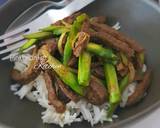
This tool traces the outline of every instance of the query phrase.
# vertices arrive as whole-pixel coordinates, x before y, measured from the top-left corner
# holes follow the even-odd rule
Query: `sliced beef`
[[[111,35],[107,33],[103,32],[94,32],[90,33],[91,35],[91,37],[101,39],[104,44],[104,45],[108,46],[109,45],[115,49],[116,49],[125,53],[130,57],[134,55],[134,50],[129,47],[128,44],[125,43],[120,40],[119,40]]]
[[[54,53],[55,52],[57,48],[57,44],[55,39],[53,38],[49,39],[47,39],[43,41],[43,45],[41,46],[40,51],[42,49],[46,50],[51,53]]]
[[[90,23],[88,17],[83,23],[81,28],[81,32],[89,33],[90,27]]]
[[[64,113],[66,109],[64,103],[58,99],[57,94],[56,96],[55,90],[53,86],[52,79],[48,72],[46,70],[43,75],[45,80],[47,91],[48,89],[48,99],[51,105],[53,105],[53,106],[58,113]]]
[[[129,96],[126,106],[130,106],[135,104],[141,100],[143,98],[146,91],[149,87],[151,80],[151,72],[149,69],[144,75],[143,80],[137,85],[134,93],[130,96]]]
[[[118,72],[122,78],[123,77],[126,76],[128,73],[128,68],[127,67],[125,68],[122,70],[121,70]]]
[[[101,105],[107,101],[107,91],[103,84],[102,84],[100,80],[95,77],[91,77],[90,83],[86,91],[86,96],[85,96],[88,101],[89,102],[95,105]]]
[[[40,69],[38,68],[37,67],[38,63],[39,65],[39,61],[36,59],[32,59],[32,60],[29,65],[27,69],[23,72],[21,72],[16,69],[12,69],[11,74],[11,78],[21,84],[27,84],[34,80],[40,73]],[[35,48],[33,51],[32,57],[35,57],[37,53],[37,49]]]
[[[59,89],[58,93],[59,97],[60,98],[64,101],[67,102],[71,100],[75,102],[76,102],[81,98],[75,93],[66,85],[57,77],[56,78],[56,86],[58,86],[58,91]]]
[[[95,22],[91,22],[92,28],[99,32],[101,31],[107,33],[111,35],[117,39],[121,41],[126,43],[127,44],[137,52],[140,52],[144,51],[144,48],[138,43],[134,40],[126,36],[112,28],[105,24],[100,24]]]
[[[70,24],[72,24],[77,17],[78,16],[82,13],[80,12],[79,12],[72,14],[72,15],[67,17],[63,19],[64,21]]]
[[[103,62],[98,62],[100,61],[96,62],[92,62],[91,65],[91,69],[98,68],[96,67],[103,66]],[[94,58],[93,57],[93,59],[94,59]]]
[[[27,84],[34,80],[40,73],[41,71],[41,67],[39,66],[40,62],[41,64],[43,63],[39,61],[43,61],[38,58],[39,54],[38,56],[38,51],[36,47],[34,51],[33,49],[32,59],[33,58],[28,67],[24,72],[21,72],[15,69],[14,68],[11,72],[11,75],[12,79],[16,81],[21,84]],[[48,39],[42,42],[45,44],[42,45],[40,49],[45,49],[51,53],[55,52],[55,51],[57,47],[57,43],[56,45],[55,39]]]
[[[90,39],[90,38],[89,34],[88,34],[84,32],[79,32],[78,34],[78,38],[76,42],[75,43],[74,47],[73,48],[73,53],[76,57],[80,57],[79,56],[86,47],[86,46],[88,43]]]
[[[125,76],[128,72],[128,67],[127,67],[121,62],[117,64],[116,67],[118,74],[120,74],[121,77]]]
[[[142,69],[136,71],[134,81],[142,81],[144,76],[144,73],[140,70]]]
[[[78,57],[72,56],[68,63],[68,66],[71,67],[75,67],[78,59],[76,58]]]
[[[82,13],[78,12],[76,13],[75,13],[63,19],[63,21],[67,23],[72,24],[76,18],[78,16]],[[63,25],[60,19],[59,21],[58,21],[52,25],[62,26]]]
[[[107,18],[105,17],[107,16],[99,16],[97,17],[93,17],[91,18],[91,22],[97,23],[101,23],[101,24],[105,23]]]
[[[104,79],[105,78],[103,66],[99,66],[92,69],[92,74],[97,77],[101,79]]]
[[[80,57],[79,56],[86,47],[86,46],[89,42],[90,38],[89,32],[90,34],[89,29],[90,31],[90,25],[88,17],[83,23],[81,29],[82,30],[78,33],[77,37],[77,41],[76,41],[74,46],[73,49],[73,53],[76,57]]]

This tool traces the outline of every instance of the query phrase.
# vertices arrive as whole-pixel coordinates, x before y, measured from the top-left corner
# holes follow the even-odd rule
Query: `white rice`
[[[15,95],[19,96],[21,100],[22,99],[25,97],[29,100],[33,102],[38,102],[38,104],[42,107],[46,109],[43,113],[42,111],[42,119],[44,123],[52,123],[60,125],[62,127],[66,124],[70,125],[71,123],[75,122],[79,122],[85,120],[89,122],[92,126],[100,122],[102,123],[105,121],[112,121],[112,119],[107,119],[107,111],[108,105],[107,103],[101,106],[96,106],[89,103],[83,99],[76,103],[75,103],[72,101],[69,102],[66,106],[66,110],[63,114],[59,113],[57,113],[54,107],[50,105],[49,106],[48,96],[48,92],[46,88],[45,81],[42,74],[40,74],[35,80],[30,83],[26,85],[21,86],[18,84],[11,85],[11,91],[13,91]],[[31,57],[28,55],[23,55],[23,59],[21,60],[16,61],[15,64],[14,68],[20,71],[24,71],[26,69],[30,62],[26,58]],[[35,88],[33,92],[32,90],[33,86]]]
[[[44,123],[52,123],[60,125],[62,127],[66,124],[70,125],[71,123],[75,122],[79,122],[83,120],[85,120],[89,122],[92,126],[100,122],[102,123],[105,121],[112,121],[111,119],[107,119],[107,111],[108,105],[107,103],[102,106],[96,106],[89,103],[83,99],[76,103],[75,103],[72,101],[69,102],[66,106],[66,110],[63,114],[59,113],[56,112],[54,107],[48,104],[48,93],[46,88],[44,79],[41,73],[34,81],[26,85],[23,85],[19,90],[15,87],[20,87],[17,85],[11,85],[12,91],[14,91],[14,94],[17,95],[22,99],[25,97],[30,100],[34,102],[38,102],[40,106],[47,109],[43,112],[42,113],[42,119]],[[31,91],[34,86],[36,90],[32,91]]]
[[[119,22],[118,22],[113,26],[111,27],[114,28],[116,30],[120,30],[121,27]]]
[[[25,70],[28,66],[31,60],[31,57],[33,57],[29,54],[22,54],[24,55],[19,55],[14,58],[16,59],[11,60],[15,62],[14,65],[14,69],[16,69],[22,72],[25,71]]]
[[[120,105],[121,107],[125,107],[129,97],[130,96],[134,93],[137,85],[137,82],[132,82],[134,83],[129,84],[126,88],[122,94],[122,99]]]
[[[144,74],[147,70],[147,68],[146,64],[143,64],[142,71]]]
[[[69,125],[74,122],[79,122],[85,120],[89,122],[92,126],[98,123],[102,123],[106,121],[110,121],[111,122],[113,117],[114,118],[118,118],[118,116],[114,114],[112,118],[108,118],[107,117],[107,110],[109,105],[106,103],[101,106],[92,105],[85,100],[83,99],[76,103],[72,101],[71,101],[67,104],[66,105],[66,110],[63,114],[59,113],[57,113],[54,107],[50,105],[49,106],[48,96],[48,92],[46,88],[45,81],[42,74],[40,74],[35,80],[30,83],[26,85],[21,86],[18,84],[11,85],[10,89],[14,92],[14,94],[18,96],[22,99],[25,97],[29,100],[33,102],[38,102],[38,104],[42,107],[46,109],[43,113],[42,111],[42,117],[41,117],[44,123],[51,123],[59,125],[62,127],[67,124]],[[126,104],[129,96],[133,94],[135,90],[137,83],[138,82],[133,82],[126,88],[122,95],[122,101],[120,104],[121,107],[125,107]],[[20,61],[16,61],[15,64],[14,68],[20,71],[24,71],[26,69],[30,62],[26,58],[31,56],[29,55],[24,55],[23,59]],[[142,71],[145,72],[147,69],[146,65],[143,65],[143,67]],[[34,88],[34,91],[31,89]]]

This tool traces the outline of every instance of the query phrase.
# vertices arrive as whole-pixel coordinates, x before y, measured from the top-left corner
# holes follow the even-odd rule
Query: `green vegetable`
[[[50,26],[39,30],[46,32],[52,32],[59,29],[70,29],[71,27],[72,26],[68,27],[64,26],[58,26],[52,25]]]
[[[120,82],[120,90],[121,94],[122,94],[129,82],[129,74],[127,74]]]
[[[121,59],[124,65],[127,66],[128,66],[128,62],[129,64],[128,59],[127,57],[124,53],[120,52]]]
[[[144,52],[141,52],[140,54],[139,52],[137,56],[141,64],[143,65],[145,60],[145,56]]]
[[[77,79],[77,76],[66,67],[59,61],[55,58],[52,56],[51,56],[49,52],[45,50],[41,50],[40,52],[46,59],[47,57],[47,62],[57,74],[63,82],[67,85],[73,90],[77,93],[82,96],[84,95],[83,87],[79,86]]]
[[[29,35],[24,35],[24,38],[29,39],[38,39],[39,40],[47,38],[52,36],[53,34],[50,32],[36,32],[38,33],[27,34]]]
[[[142,64],[144,64],[145,58],[144,52],[143,52],[139,54],[140,59]]]
[[[68,65],[67,64],[72,54],[72,42],[75,38],[82,25],[83,21],[86,19],[87,15],[85,14],[81,14],[81,15],[77,17],[72,26],[68,37],[67,40],[64,50],[63,63],[64,65]]]
[[[104,67],[106,80],[108,88],[109,94],[109,102],[112,103],[118,103],[121,99],[121,94],[119,88],[117,77],[116,71],[114,65],[107,63],[105,63]]]
[[[62,29],[57,29],[53,31],[53,34],[57,36],[61,35],[61,34],[71,31],[67,28],[60,28]]]
[[[80,56],[79,55],[78,70],[78,81],[80,85],[87,86],[89,85],[90,77],[90,73],[91,75],[90,71],[91,67],[91,57],[90,53],[89,53],[85,51],[84,50]]]
[[[58,41],[58,50],[61,55],[63,55],[63,45],[62,47],[63,43],[62,45],[63,41],[64,37],[65,39],[66,33],[63,33],[60,37]]]
[[[25,50],[29,48],[34,45],[37,41],[37,39],[31,39],[29,40],[23,45],[19,48],[19,52],[21,53]]]
[[[126,75],[120,82],[120,89],[121,95],[127,86],[129,82],[129,75]],[[107,112],[107,116],[108,118],[112,118],[112,116],[119,104],[120,103],[116,103],[114,104],[110,104],[108,109]]]
[[[103,57],[109,59],[113,59],[111,60],[117,59],[117,56],[113,53],[114,52],[110,49],[105,48],[98,44],[93,43],[89,43],[86,48],[86,50],[101,57]]]
[[[58,36],[62,34],[63,33],[69,32],[71,27],[72,26],[65,27],[67,26],[57,26],[51,25],[51,26],[41,29],[41,31],[48,32],[53,32],[53,34]]]

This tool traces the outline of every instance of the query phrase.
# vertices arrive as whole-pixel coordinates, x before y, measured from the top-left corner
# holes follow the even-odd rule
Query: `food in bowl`
[[[12,85],[11,86],[11,90],[22,99],[25,97],[33,102],[37,102],[46,109],[42,114],[42,119],[44,123],[52,123],[60,125],[62,127],[66,124],[87,120],[92,126],[100,122],[102,123],[106,121],[112,121],[112,118],[117,118],[116,111],[117,107],[126,107],[131,106],[141,101],[150,85],[151,70],[147,66],[145,63],[145,52],[143,47],[134,40],[126,36],[117,30],[119,26],[112,27],[106,24],[106,17],[102,16],[94,17],[90,17],[84,13],[76,13],[49,26],[41,29],[37,33],[33,33],[23,36],[28,40],[19,50],[19,55],[11,58],[14,64],[11,74],[12,79],[17,83]]]

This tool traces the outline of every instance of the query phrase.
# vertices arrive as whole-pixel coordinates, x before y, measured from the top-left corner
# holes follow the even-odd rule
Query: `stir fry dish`
[[[45,28],[40,28],[38,32],[29,34],[23,36],[27,41],[24,45],[19,48],[19,54],[17,58],[22,58],[14,61],[14,66],[11,72],[11,77],[17,83],[11,86],[11,90],[22,99],[25,97],[32,101],[37,102],[47,110],[42,113],[42,119],[44,123],[52,123],[57,124],[63,127],[66,124],[70,124],[73,122],[79,122],[83,120],[90,122],[92,126],[100,122],[108,121],[112,121],[112,118],[117,118],[117,108],[123,108],[132,106],[140,102],[146,94],[150,84],[151,76],[151,70],[146,66],[145,52],[144,48],[136,41],[121,33],[113,27],[106,24],[107,19],[105,16],[91,17],[84,13],[78,12]],[[34,47],[34,48],[26,52],[30,47]]]

